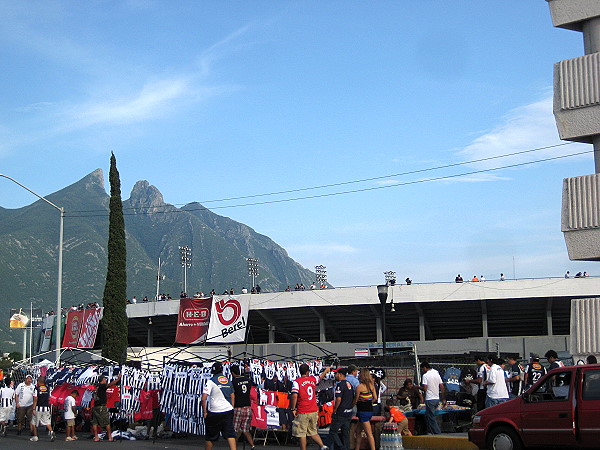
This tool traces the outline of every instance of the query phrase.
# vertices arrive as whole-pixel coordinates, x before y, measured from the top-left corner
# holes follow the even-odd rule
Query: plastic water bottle
[[[393,437],[394,441],[392,446],[394,450],[403,450],[403,446],[402,437],[401,433],[397,433],[393,435]]]
[[[385,429],[381,434],[380,437],[380,450],[391,450],[390,442],[389,441],[390,435],[386,433]]]

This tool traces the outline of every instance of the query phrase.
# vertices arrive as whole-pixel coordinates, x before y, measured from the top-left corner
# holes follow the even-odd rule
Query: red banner
[[[177,325],[176,337],[175,342],[179,343],[192,344],[203,342],[206,340],[210,319],[210,314],[212,303],[212,297],[199,299],[193,298],[180,299],[180,306]]]
[[[82,325],[84,314],[84,310],[72,310],[68,312],[68,313],[64,331],[64,336],[62,344],[62,347],[70,347],[74,348],[77,347],[79,337]]]
[[[82,322],[80,334],[77,345],[78,348],[93,348],[95,343],[97,333],[102,311],[101,307],[92,309],[84,309],[84,317]]]

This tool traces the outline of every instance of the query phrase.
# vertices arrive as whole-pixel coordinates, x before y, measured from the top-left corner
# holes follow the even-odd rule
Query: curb
[[[478,450],[477,446],[471,442],[465,437],[435,436],[403,436],[403,445],[405,449],[435,449],[458,450]]]

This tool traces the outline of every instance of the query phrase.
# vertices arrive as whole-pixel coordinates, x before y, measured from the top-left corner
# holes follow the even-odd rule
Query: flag
[[[62,347],[69,347],[73,348],[77,347],[78,342],[84,315],[84,310],[72,310],[68,312],[67,319],[64,331],[64,336],[62,344]]]
[[[78,348],[93,348],[95,343],[99,324],[102,314],[102,308],[90,308],[84,310],[84,314],[79,339],[77,345]]]
[[[249,302],[249,296],[214,296],[210,319],[210,323],[207,340],[208,343],[225,343],[240,342],[245,340],[246,330],[248,322]]]
[[[212,302],[212,298],[190,298],[180,299],[180,305],[177,324],[176,336],[175,343],[194,344],[206,341]]]

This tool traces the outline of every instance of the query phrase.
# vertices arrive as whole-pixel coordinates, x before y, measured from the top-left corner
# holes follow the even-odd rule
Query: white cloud
[[[117,98],[107,101],[93,102],[74,107],[70,114],[77,118],[80,126],[88,126],[100,123],[131,123],[154,117],[169,108],[174,102],[187,96],[191,88],[188,80],[181,78],[158,81],[146,84],[136,95],[126,98]]]
[[[565,144],[559,138],[552,110],[552,97],[550,96],[539,101],[513,109],[504,118],[500,125],[474,139],[472,143],[458,151],[458,155],[465,160],[475,160],[560,144]],[[475,167],[483,169],[542,159],[549,157],[569,154],[585,150],[584,144],[572,144],[513,156],[475,163]]]

